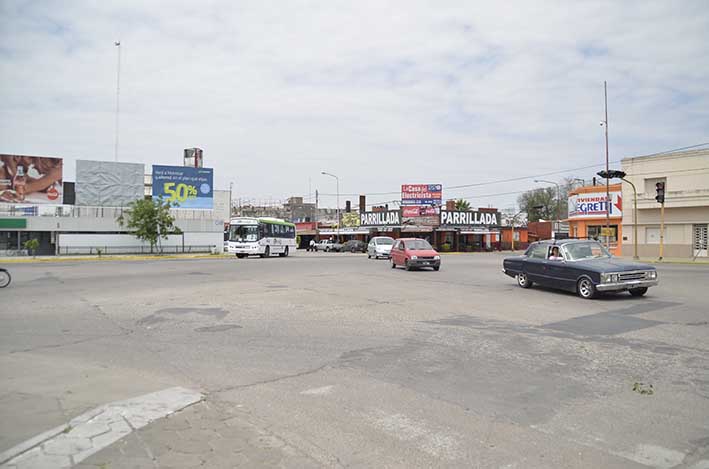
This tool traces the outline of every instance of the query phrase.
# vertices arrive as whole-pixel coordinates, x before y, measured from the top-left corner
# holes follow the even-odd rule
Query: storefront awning
[[[343,228],[338,231],[337,229],[323,229],[319,230],[319,234],[322,235],[366,235],[370,233],[369,229],[365,228],[352,229],[352,228]]]
[[[464,230],[459,232],[462,234],[477,234],[482,235],[499,234],[499,231],[472,231]]]
[[[415,233],[426,232],[431,232],[433,231],[433,227],[429,226],[410,226],[408,225],[401,228],[401,232]]]

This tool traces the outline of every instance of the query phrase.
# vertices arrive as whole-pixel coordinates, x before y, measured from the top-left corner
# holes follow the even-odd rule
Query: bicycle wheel
[[[0,269],[0,288],[3,288],[9,285],[11,281],[11,277],[10,273],[6,270],[2,269]]]

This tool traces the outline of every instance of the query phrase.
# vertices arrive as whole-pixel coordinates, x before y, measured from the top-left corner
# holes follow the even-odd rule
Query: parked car
[[[366,252],[367,245],[363,241],[357,240],[349,240],[342,244],[341,252],[361,253]]]
[[[342,244],[334,241],[335,240],[325,239],[327,240],[322,240],[316,243],[315,247],[316,251],[332,252],[330,251],[338,252],[342,249]]]
[[[418,238],[401,238],[396,241],[391,250],[391,267],[395,268],[399,265],[404,266],[407,271],[415,268],[428,267],[433,268],[433,270],[438,271],[441,263],[440,256],[426,240]]]
[[[654,266],[627,261],[612,257],[602,244],[593,240],[551,240],[533,243],[522,256],[511,257],[503,260],[503,272],[509,276],[515,277],[519,286],[523,288],[529,288],[536,283],[541,285],[575,292],[584,299],[594,298],[599,292],[610,292],[629,291],[632,296],[643,296],[650,287],[658,284],[658,274]]]
[[[393,244],[394,245],[395,240],[393,238],[385,236],[378,236],[371,239],[367,247],[368,258],[373,258],[377,259],[381,257],[389,258]]]

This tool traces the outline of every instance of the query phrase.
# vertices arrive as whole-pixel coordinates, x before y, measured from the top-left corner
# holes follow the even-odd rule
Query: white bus
[[[228,234],[228,252],[235,254],[239,259],[251,255],[258,255],[262,257],[269,257],[275,253],[284,258],[296,249],[296,228],[294,224],[280,219],[272,218],[261,218],[239,217],[230,219]]]

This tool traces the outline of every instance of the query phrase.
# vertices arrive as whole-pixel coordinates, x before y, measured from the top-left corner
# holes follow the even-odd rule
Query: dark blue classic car
[[[522,256],[506,258],[503,262],[503,270],[505,274],[516,278],[520,287],[529,288],[535,283],[545,286],[576,292],[583,298],[588,299],[593,298],[599,292],[610,292],[629,291],[632,296],[643,296],[650,286],[658,285],[658,275],[654,266],[625,261],[612,257],[602,244],[592,240],[551,240],[533,243]]]

